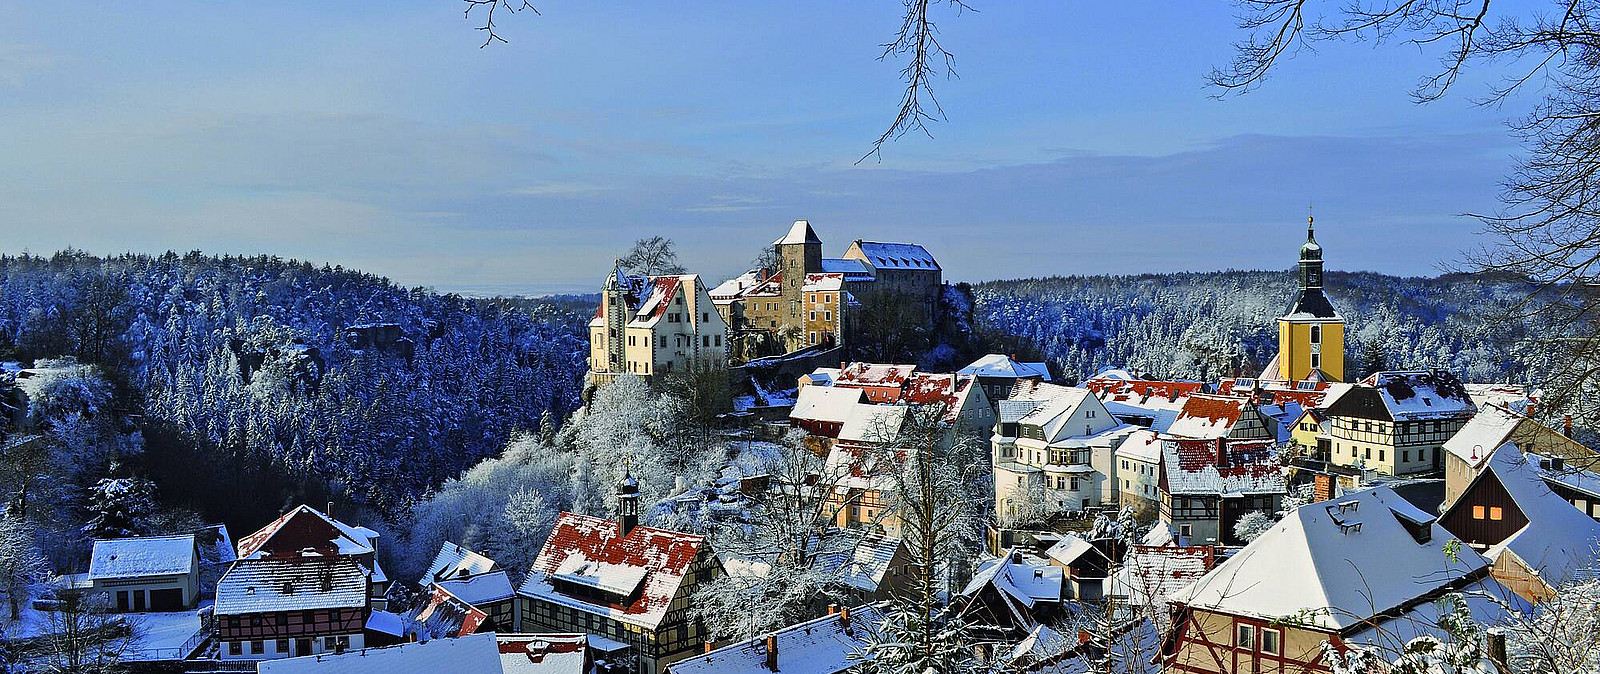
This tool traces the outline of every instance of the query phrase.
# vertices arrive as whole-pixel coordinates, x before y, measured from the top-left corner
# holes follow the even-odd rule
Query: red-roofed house
[[[534,631],[583,632],[600,639],[629,645],[637,659],[640,674],[657,674],[666,665],[694,654],[709,636],[689,614],[690,598],[699,586],[714,579],[722,569],[702,536],[638,526],[637,484],[629,477],[618,490],[619,519],[615,520],[563,512],[519,591],[523,628]]]
[[[870,403],[892,403],[898,401],[907,382],[916,371],[916,365],[879,364],[859,362],[852,362],[843,367],[833,386],[862,389]]]
[[[1285,472],[1272,441],[1232,442],[1219,438],[1210,440],[1162,439],[1160,522],[1177,530],[1187,545],[1241,544],[1232,530],[1241,516],[1252,511],[1277,512],[1288,489]]]
[[[255,532],[240,539],[237,544],[237,559],[272,559],[337,556],[354,559],[368,573],[371,608],[385,609],[389,581],[375,556],[378,533],[366,527],[350,526],[306,505],[300,505]]]

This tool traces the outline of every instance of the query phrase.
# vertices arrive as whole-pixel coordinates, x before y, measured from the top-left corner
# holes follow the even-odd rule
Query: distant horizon
[[[248,258],[260,256],[277,257],[287,262],[308,263],[318,268],[330,266],[384,278],[403,288],[424,288],[440,294],[452,294],[483,299],[520,297],[527,298],[598,294],[606,274],[597,275],[592,282],[577,282],[519,291],[509,287],[497,291],[493,285],[475,286],[440,286],[422,283],[413,283],[389,274],[383,274],[334,260],[318,260],[267,253],[218,252],[198,250],[202,255],[213,257],[227,256]],[[1225,273],[1274,273],[1293,274],[1296,268],[1292,265],[1280,269],[1256,268],[1177,269],[1120,273],[1068,273],[976,279],[944,277],[947,283],[968,283],[974,285],[991,282],[1001,282],[1070,277],[1099,278]],[[101,259],[125,255],[158,257],[170,251],[180,256],[195,250],[121,251],[110,253],[68,246],[45,253],[29,250],[9,251],[0,249],[0,254],[16,257],[25,254],[43,259],[67,250],[76,250]],[[1431,274],[1400,274],[1371,269],[1349,270],[1329,267],[1327,274],[1371,274],[1401,279],[1436,279],[1461,272],[1438,270]],[[700,273],[701,278],[713,286],[730,277],[713,277]],[[694,274],[699,273],[690,267],[685,273]]]

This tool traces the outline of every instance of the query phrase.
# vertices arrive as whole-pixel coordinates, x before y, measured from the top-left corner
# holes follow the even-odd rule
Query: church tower
[[[1279,319],[1279,353],[1276,360],[1277,372],[1265,372],[1263,376],[1289,381],[1321,378],[1330,381],[1344,381],[1344,334],[1345,322],[1324,293],[1323,250],[1314,238],[1314,220],[1309,217],[1307,242],[1300,248],[1298,297],[1288,313]]]

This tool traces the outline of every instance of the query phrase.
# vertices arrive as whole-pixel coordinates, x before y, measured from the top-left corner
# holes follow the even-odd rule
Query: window
[[[1479,520],[1483,520],[1485,517],[1485,510],[1484,506],[1478,506],[1476,505],[1472,507],[1472,519]]]
[[[250,653],[254,655],[264,654],[264,642],[260,640],[254,640],[250,642]]]
[[[825,295],[824,294],[823,299],[824,304],[831,304],[831,295]]]
[[[1268,654],[1276,655],[1280,654],[1281,631],[1274,629],[1269,629],[1263,628],[1260,633],[1261,641],[1261,652]]]
[[[714,340],[715,344],[714,345],[718,347],[722,346],[722,335],[718,334],[720,335],[716,335]]]
[[[275,642],[275,652],[281,654],[286,654],[290,652],[289,639],[277,639]]]
[[[324,638],[324,645],[325,649],[330,650],[335,650],[337,643],[335,637],[329,636]]]
[[[1070,478],[1069,484],[1071,490],[1075,491],[1079,489],[1079,479],[1074,477],[1075,478]]]
[[[1317,344],[1321,343],[1321,328],[1317,325],[1312,325],[1310,333],[1310,343]]]
[[[1410,462],[1409,454],[1409,450],[1404,450],[1402,453],[1402,462]]]
[[[1372,459],[1372,449],[1369,447],[1365,449],[1365,456],[1364,458],[1368,459]]]
[[[1126,460],[1121,460],[1121,468],[1124,470],[1129,470],[1129,462]]]
[[[808,316],[808,320],[813,321],[817,320],[817,313],[815,310],[811,310]]]
[[[1090,409],[1092,410],[1087,410],[1086,414],[1087,418],[1095,418],[1096,415],[1095,410]]]
[[[235,641],[231,642],[228,642],[228,653],[235,656],[242,655],[243,651],[243,646],[242,642]]]
[[[1385,450],[1380,448],[1378,451],[1378,461],[1385,461]]]
[[[1501,521],[1503,518],[1503,509],[1500,507],[1489,507],[1489,519],[1493,521]]]
[[[1316,368],[1320,368],[1321,364],[1321,354],[1317,353],[1310,354],[1311,367],[1315,369]]]
[[[1192,525],[1188,524],[1181,524],[1180,527],[1180,536],[1188,537],[1192,535]]]
[[[830,321],[832,320],[831,311],[824,311],[824,320],[826,321]]]
[[[1236,647],[1241,649],[1250,650],[1254,650],[1255,644],[1255,628],[1250,625],[1237,625]]]
[[[703,346],[707,347],[711,347],[711,336],[703,336]]]

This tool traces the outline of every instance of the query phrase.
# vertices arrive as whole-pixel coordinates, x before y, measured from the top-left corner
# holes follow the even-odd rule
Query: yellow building
[[[602,386],[623,374],[633,374],[648,378],[661,374],[718,371],[726,368],[728,358],[727,325],[698,275],[634,276],[624,273],[619,266],[608,279],[602,290],[601,304],[590,324],[589,383]]]
[[[1345,322],[1324,293],[1322,248],[1314,239],[1314,225],[1308,220],[1308,238],[1300,252],[1300,291],[1296,302],[1287,314],[1279,318],[1279,353],[1262,377],[1285,381],[1301,381],[1309,379],[1344,381],[1344,334]]]

